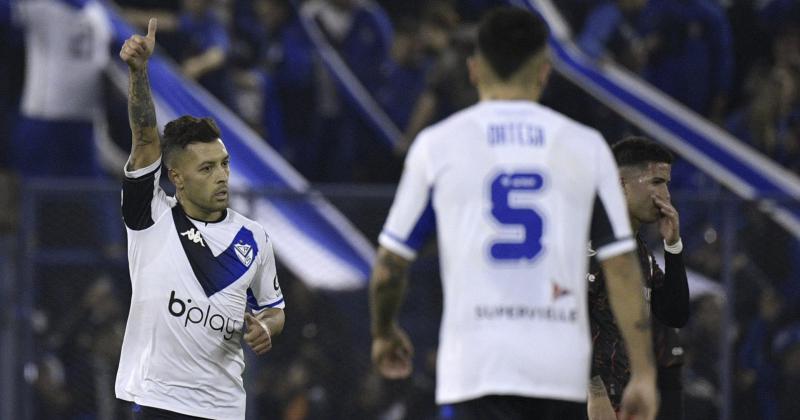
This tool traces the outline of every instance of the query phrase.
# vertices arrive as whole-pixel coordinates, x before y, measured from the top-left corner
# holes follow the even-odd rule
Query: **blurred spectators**
[[[215,9],[213,0],[182,0],[180,10],[176,13],[163,9],[144,9],[134,8],[126,9],[124,16],[136,25],[145,28],[150,18],[155,16],[158,20],[159,42],[170,56],[178,62],[184,76],[198,82],[222,102],[235,110],[234,91],[229,72],[228,60],[231,44],[229,33],[222,16],[226,10]]]
[[[728,131],[777,162],[796,171],[800,168],[797,163],[800,159],[800,103],[798,95],[800,88],[797,84],[800,79],[790,68],[779,66],[768,70],[764,76],[754,75],[751,84],[752,99],[743,107],[732,114],[725,125]]]
[[[471,24],[460,24],[460,18],[454,9],[446,1],[433,2],[424,10],[420,31],[423,50],[432,64],[427,76],[426,86],[417,99],[408,121],[404,128],[404,144],[400,145],[399,152],[404,153],[418,133],[425,127],[477,102],[478,98],[477,90],[472,86],[467,67],[467,59],[473,52],[475,40],[475,27]]]
[[[615,61],[635,73],[640,73],[647,62],[648,46],[643,36],[645,21],[645,16],[642,12],[648,0],[617,0],[600,4],[590,11],[576,40],[580,48],[590,57],[597,60],[602,59]]]
[[[124,308],[114,289],[114,281],[109,277],[99,277],[86,287],[83,295],[67,311],[43,308],[35,313],[32,322],[41,348],[46,349],[38,358],[35,369],[30,370],[30,379],[41,402],[37,407],[36,419],[85,419],[112,420],[128,418],[129,410],[126,403],[116,399],[113,392],[115,373],[119,358],[122,337],[125,325]]]
[[[319,68],[319,85],[317,100],[320,123],[312,150],[314,157],[306,174],[314,181],[340,182],[378,180],[385,174],[381,173],[369,173],[364,164],[391,161],[391,151],[348,98],[348,94],[342,90],[350,88],[336,81],[336,77],[326,68]],[[386,70],[393,41],[393,29],[391,21],[380,6],[370,0],[310,0],[303,4],[300,13],[317,24],[326,37],[327,41],[338,53],[366,90],[374,95],[386,82]]]
[[[782,322],[782,311],[783,301],[773,288],[767,287],[761,291],[757,313],[755,318],[749,321],[740,348],[738,356],[739,368],[735,384],[737,389],[736,408],[737,418],[744,419],[760,418],[764,420],[777,420],[777,399],[776,390],[778,375],[778,367],[772,353],[773,339]]]
[[[311,139],[315,137],[319,122],[317,116],[318,112],[315,100],[316,90],[315,68],[317,64],[313,49],[301,25],[296,12],[289,0],[256,0],[252,2],[239,2],[235,15],[235,30],[240,36],[235,42],[239,45],[236,57],[238,96],[240,108],[259,132],[263,133],[270,145],[303,173],[307,173],[313,162],[309,161],[310,156],[314,156]],[[242,103],[242,98],[249,98],[246,105]],[[247,110],[249,104],[253,109]]]
[[[74,176],[95,177],[100,175],[101,169],[95,146],[95,119],[103,114],[102,75],[109,58],[111,35],[110,24],[103,7],[97,0],[30,0],[13,3],[13,21],[24,29],[26,56],[26,73],[19,114],[10,147],[11,165],[21,176]]]
[[[686,349],[686,363],[684,367],[685,412],[687,420],[703,420],[719,418],[720,391],[719,376],[722,361],[720,356],[721,320],[724,301],[721,297],[711,294],[707,294],[695,298],[691,303],[690,318],[689,323],[683,331],[687,344]]]
[[[722,121],[730,94],[734,67],[731,28],[723,9],[716,0],[649,0],[645,11],[645,36],[653,39],[649,42],[653,47],[649,50],[647,66],[644,71],[645,78],[655,86],[700,114],[718,122]]]
[[[425,86],[425,78],[431,62],[425,57],[422,44],[425,34],[421,33],[418,24],[413,20],[409,18],[400,21],[397,25],[390,59],[387,64],[387,81],[377,94],[378,102],[382,105],[393,122],[399,127],[405,127],[408,123],[413,106]]]
[[[800,322],[795,322],[782,329],[777,333],[773,343],[773,349],[775,353],[778,370],[776,393],[778,401],[778,419],[783,420],[796,419],[800,409],[800,401],[797,397],[797,390],[800,386]]]

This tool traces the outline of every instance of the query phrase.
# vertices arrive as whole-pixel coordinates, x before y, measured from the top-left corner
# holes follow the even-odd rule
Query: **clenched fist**
[[[131,70],[140,70],[144,69],[149,58],[153,53],[157,28],[157,19],[151,18],[148,24],[148,30],[146,36],[135,34],[126,40],[119,54],[121,59],[129,66]]]

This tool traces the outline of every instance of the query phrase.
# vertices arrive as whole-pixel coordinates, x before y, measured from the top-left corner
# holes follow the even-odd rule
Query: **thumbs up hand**
[[[272,349],[271,334],[266,323],[260,320],[256,317],[247,312],[244,315],[246,323],[246,331],[244,337],[245,341],[257,355],[261,355]]]
[[[151,18],[149,21],[147,34],[143,36],[135,34],[126,40],[119,54],[121,59],[129,66],[131,70],[141,70],[145,68],[148,60],[152,54],[155,46],[155,42],[157,27],[157,19]]]

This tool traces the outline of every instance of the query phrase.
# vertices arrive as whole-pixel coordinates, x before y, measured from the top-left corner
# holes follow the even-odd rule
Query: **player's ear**
[[[169,168],[167,173],[170,180],[175,186],[177,190],[182,190],[183,188],[184,181],[182,176],[178,171],[173,168]]]
[[[479,68],[477,54],[469,56],[466,60],[467,68],[468,68],[469,80],[473,86],[477,87],[480,81]]]
[[[552,67],[549,59],[545,56],[540,64],[539,71],[539,76],[538,80],[539,86],[542,90],[544,88],[547,82],[551,72]]]

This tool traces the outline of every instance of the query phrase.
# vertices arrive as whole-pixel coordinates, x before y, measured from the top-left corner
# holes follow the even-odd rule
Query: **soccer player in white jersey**
[[[15,127],[9,153],[13,168],[22,176],[70,176],[93,177],[101,175],[101,169],[94,141],[95,119],[104,112],[102,90],[97,88],[102,82],[103,72],[110,58],[108,49],[111,41],[112,29],[102,2],[97,0],[26,0],[11,2],[13,21],[25,29],[26,66],[25,81],[20,108],[20,115]]]
[[[634,373],[624,395],[622,415],[651,420],[658,408],[648,314],[641,295],[642,276],[618,174],[610,149],[600,134],[536,103],[549,73],[546,48],[547,28],[541,19],[522,9],[502,8],[488,13],[479,27],[476,54],[468,61],[471,78],[482,101],[421,132],[410,149],[397,193],[379,240],[380,246],[371,281],[372,359],[379,372],[387,378],[403,378],[411,374],[413,347],[396,318],[403,299],[407,269],[428,233],[436,229],[440,255],[444,302],[438,353],[436,399],[444,419],[557,419],[584,418],[591,350],[585,279],[587,242],[590,238],[610,283],[611,301],[628,346]]]
[[[271,240],[261,225],[228,208],[229,157],[213,119],[184,116],[167,124],[162,140],[158,132],[146,65],[155,45],[156,21],[151,19],[146,36],[134,35],[125,42],[120,53],[130,70],[129,114],[133,143],[123,182],[122,210],[128,236],[129,265],[132,284],[132,298],[116,383],[116,397],[133,402],[134,419],[189,418],[240,419],[245,418],[245,393],[242,377],[244,365],[241,337],[259,355],[272,348],[272,337],[280,333],[284,324],[284,303],[277,277]],[[176,189],[176,197],[168,197],[159,186],[162,161]]]

